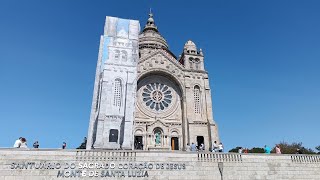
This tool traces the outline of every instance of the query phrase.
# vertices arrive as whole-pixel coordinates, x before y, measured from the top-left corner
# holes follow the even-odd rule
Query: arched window
[[[116,79],[114,85],[114,101],[113,105],[116,106],[120,107],[121,106],[122,92],[122,88],[121,81],[120,79]]]
[[[193,69],[193,58],[191,57],[190,56],[189,61],[190,69]]]
[[[127,52],[125,51],[121,51],[121,60],[123,61],[127,61]]]
[[[194,111],[196,114],[200,114],[200,90],[199,86],[196,85],[194,88]]]
[[[115,60],[119,60],[120,56],[120,51],[119,50],[115,50],[115,57],[114,55],[115,59]]]
[[[195,65],[195,69],[198,70],[199,70],[200,59],[199,58],[195,58],[194,61]]]

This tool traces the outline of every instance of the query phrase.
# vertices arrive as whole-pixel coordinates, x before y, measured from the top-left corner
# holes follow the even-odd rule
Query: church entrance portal
[[[110,131],[109,138],[109,142],[118,142],[118,130],[116,129],[111,129]]]
[[[179,150],[179,142],[178,137],[172,137],[171,140],[171,149],[174,150]]]
[[[139,150],[143,150],[143,137],[141,136],[135,136],[134,147],[134,149]]]
[[[198,150],[200,146],[203,142],[204,145],[204,137],[202,136],[197,136],[197,146]]]

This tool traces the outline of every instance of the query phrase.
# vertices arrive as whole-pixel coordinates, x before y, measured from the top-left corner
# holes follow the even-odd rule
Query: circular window
[[[160,111],[158,110],[163,110],[169,106],[171,104],[172,100],[172,92],[168,86],[160,83],[151,83],[144,86],[142,94],[143,100],[146,106],[153,110]]]

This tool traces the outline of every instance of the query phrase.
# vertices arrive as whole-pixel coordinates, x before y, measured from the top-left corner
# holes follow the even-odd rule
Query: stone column
[[[164,144],[165,138],[164,140],[164,135],[162,133],[161,140],[161,146],[164,147],[165,143]]]

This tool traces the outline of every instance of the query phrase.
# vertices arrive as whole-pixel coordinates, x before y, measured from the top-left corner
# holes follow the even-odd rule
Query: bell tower
[[[132,149],[133,145],[132,129],[133,127],[136,91],[137,79],[136,81],[137,72],[138,52],[139,54],[138,43],[138,37],[140,30],[139,22],[134,20],[130,20],[107,16],[103,35],[101,36],[98,60],[97,64],[95,81],[88,135],[87,145],[87,149],[95,148],[96,149]]]
[[[197,50],[195,43],[190,40],[189,40],[185,43],[183,51],[181,58],[179,62],[184,64],[186,69],[191,70],[195,70],[195,71],[199,70],[204,71],[204,65],[203,61],[204,57],[203,54],[202,49]]]

